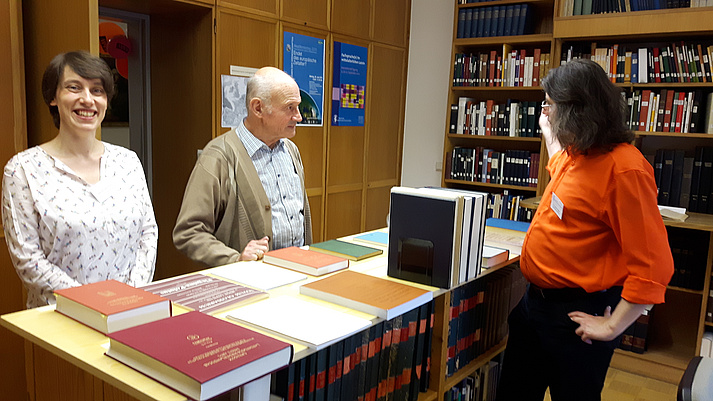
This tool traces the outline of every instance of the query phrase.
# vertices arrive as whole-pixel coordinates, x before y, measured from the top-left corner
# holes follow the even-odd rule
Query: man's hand
[[[266,236],[258,240],[252,240],[248,243],[243,251],[240,256],[239,260],[242,261],[258,260],[262,259],[264,253],[268,251],[269,247],[268,248],[269,237]]]

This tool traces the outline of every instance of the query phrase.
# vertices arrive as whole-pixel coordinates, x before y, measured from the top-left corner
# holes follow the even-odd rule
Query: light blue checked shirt
[[[236,129],[237,134],[249,154],[268,197],[271,206],[273,238],[270,239],[273,250],[291,246],[304,246],[304,219],[303,188],[290,155],[284,144],[284,139],[279,140],[272,150],[264,143],[247,130],[243,122]]]

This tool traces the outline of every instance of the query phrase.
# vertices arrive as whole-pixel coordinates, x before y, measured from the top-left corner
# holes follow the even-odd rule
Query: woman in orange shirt
[[[668,243],[666,230],[657,208],[657,191],[652,166],[631,143],[635,135],[625,127],[626,106],[619,90],[599,65],[589,60],[573,60],[549,73],[542,82],[546,97],[539,120],[550,157],[547,167],[551,177],[525,239],[521,261],[522,272],[530,283],[527,293],[509,317],[509,335],[497,400],[542,400],[548,386],[552,400],[600,400],[607,369],[620,335],[647,307],[664,301],[665,289],[673,273],[673,261]]]

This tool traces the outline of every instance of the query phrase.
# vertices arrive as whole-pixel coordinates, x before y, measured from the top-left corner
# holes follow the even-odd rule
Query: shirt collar
[[[242,120],[239,125],[235,130],[239,138],[245,147],[248,154],[252,158],[254,154],[258,152],[258,150],[263,149],[269,152],[275,151],[282,148],[283,144],[283,139],[278,140],[276,146],[271,150],[267,145],[252,134],[245,126]]]

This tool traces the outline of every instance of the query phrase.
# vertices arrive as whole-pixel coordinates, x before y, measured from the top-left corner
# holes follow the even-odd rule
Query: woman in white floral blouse
[[[110,279],[114,279],[136,286],[151,282],[154,274],[158,231],[141,163],[134,152],[96,139],[96,135],[114,92],[113,76],[106,63],[98,57],[82,51],[59,54],[53,59],[44,74],[42,84],[43,96],[59,132],[54,139],[16,154],[5,166],[2,185],[2,219],[7,245],[15,268],[28,291],[27,308],[54,303],[54,290]]]

